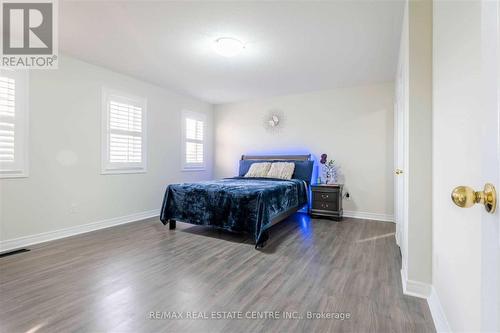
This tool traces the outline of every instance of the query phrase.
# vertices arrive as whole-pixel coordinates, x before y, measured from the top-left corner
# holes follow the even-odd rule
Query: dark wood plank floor
[[[352,219],[336,222],[325,220],[311,220],[307,215],[298,214],[272,228],[270,241],[262,251],[256,251],[250,240],[240,236],[223,233],[207,228],[178,223],[177,230],[170,230],[157,220],[142,221],[34,246],[31,252],[0,258],[0,332],[246,332],[250,331],[291,332],[433,332],[434,328],[428,306],[424,300],[402,295],[400,276],[400,255],[394,239],[395,224]],[[241,311],[244,317],[258,311],[287,311],[303,319],[152,319],[149,312],[179,311],[200,312],[211,317],[213,312]],[[307,311],[350,313],[350,319],[307,319]]]

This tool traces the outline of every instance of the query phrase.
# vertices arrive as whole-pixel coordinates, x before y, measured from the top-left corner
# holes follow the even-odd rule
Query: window
[[[0,178],[28,177],[28,73],[25,71],[2,70],[0,74]]]
[[[182,158],[184,170],[197,170],[204,169],[205,165],[204,148],[204,137],[205,115],[198,113],[185,111],[182,118],[183,152],[183,156]]]
[[[146,172],[146,101],[145,99],[110,90],[103,88],[103,130],[102,164],[102,174],[133,173]]]

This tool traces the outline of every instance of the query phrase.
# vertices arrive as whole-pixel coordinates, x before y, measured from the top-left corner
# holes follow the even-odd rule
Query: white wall
[[[240,103],[215,106],[215,177],[235,176],[238,169],[238,161],[242,154],[303,153],[312,153],[318,160],[320,153],[327,153],[329,157],[336,160],[342,174],[341,181],[345,182],[346,189],[351,195],[351,201],[344,201],[344,210],[375,214],[392,218],[393,211],[393,83],[380,84],[306,93],[270,98]],[[280,110],[285,115],[284,126],[280,133],[273,134],[266,131],[263,126],[264,119],[270,110]]]
[[[30,174],[28,178],[0,180],[1,193],[0,208],[0,240],[4,241],[22,237],[152,210],[159,210],[165,188],[168,183],[184,180],[198,180],[212,178],[212,106],[207,104],[87,63],[65,56],[60,59],[59,70],[39,70],[30,72],[30,144],[29,148],[30,162]],[[100,138],[101,124],[101,89],[102,85],[147,98],[148,171],[142,174],[100,175],[101,142]],[[181,111],[186,109],[208,114],[207,147],[208,162],[205,172],[181,172]]]
[[[432,278],[432,198],[431,194],[432,184],[432,16],[432,0],[427,0],[421,1],[410,1],[408,14],[409,24],[409,52],[408,56],[409,66],[409,83],[408,87],[409,117],[408,137],[409,141],[408,152],[408,257],[408,279],[430,285]]]

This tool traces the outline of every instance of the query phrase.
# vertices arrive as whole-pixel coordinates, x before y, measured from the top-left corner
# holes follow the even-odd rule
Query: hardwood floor
[[[345,218],[343,222],[312,219],[302,213],[296,215],[272,228],[270,241],[263,250],[257,252],[249,239],[179,222],[176,230],[170,230],[155,219],[124,225],[30,247],[32,251],[0,259],[0,332],[6,332],[243,332],[254,331],[285,332],[435,332],[426,300],[403,295],[400,277],[400,255],[394,239],[395,224]],[[161,312],[156,316],[166,316],[170,312],[203,312],[192,314],[199,316],[224,316],[224,312],[239,311],[243,319],[151,319],[151,312]],[[350,319],[307,319],[308,312],[349,312]],[[303,319],[248,319],[247,316],[266,315],[259,311],[278,311],[281,317],[284,312]]]

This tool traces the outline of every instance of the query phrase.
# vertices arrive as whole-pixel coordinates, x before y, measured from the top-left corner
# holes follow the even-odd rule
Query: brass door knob
[[[496,192],[495,188],[492,184],[486,183],[483,191],[475,191],[471,188],[466,186],[459,186],[454,189],[451,194],[451,198],[456,205],[463,208],[467,208],[471,207],[476,203],[480,204],[484,204],[486,211],[490,213],[494,213],[496,209],[497,201]]]
[[[403,170],[399,169],[396,169],[395,172],[396,176],[397,175],[403,174]]]

